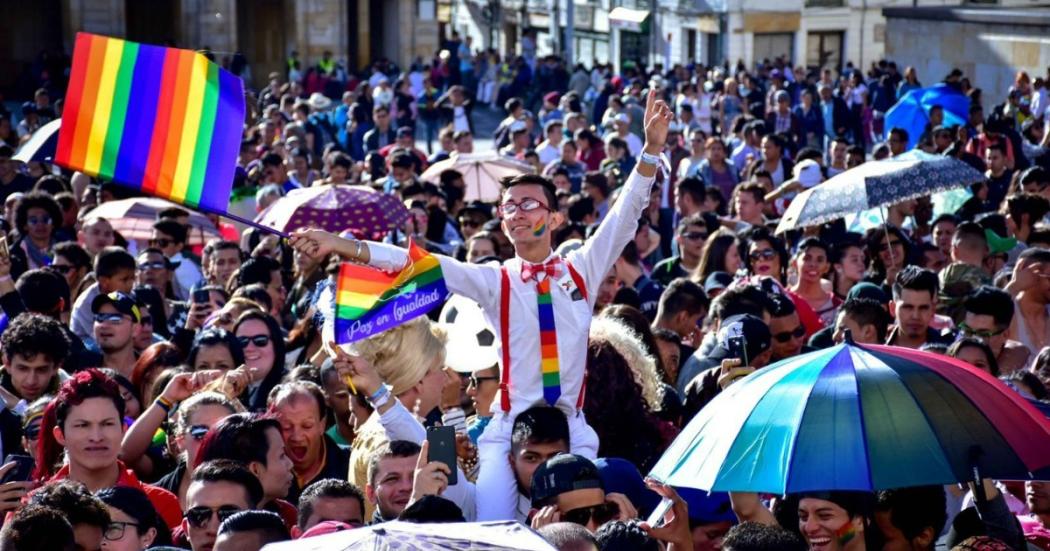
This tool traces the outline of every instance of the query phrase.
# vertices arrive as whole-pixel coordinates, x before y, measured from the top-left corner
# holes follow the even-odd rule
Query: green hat
[[[990,254],[1000,254],[1008,252],[1015,248],[1018,242],[1016,238],[1011,237],[1007,238],[1001,237],[991,229],[986,228],[984,231],[989,248]]]

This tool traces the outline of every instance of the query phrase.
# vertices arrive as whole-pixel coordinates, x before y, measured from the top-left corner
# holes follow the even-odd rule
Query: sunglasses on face
[[[149,241],[150,246],[163,249],[171,245],[173,242],[172,240],[165,238],[156,238]]]
[[[57,264],[50,264],[50,269],[62,275],[68,275],[75,267],[71,265]]]
[[[41,217],[33,216],[29,216],[27,219],[27,223],[30,225],[46,225],[51,224],[51,216],[39,216]]]
[[[706,240],[708,236],[705,232],[686,232],[681,234],[683,238],[692,241]]]
[[[959,324],[960,331],[969,337],[977,337],[982,339],[986,339],[1003,334],[1006,330],[1006,328],[998,330],[981,330],[975,329],[969,326],[964,322]]]
[[[462,227],[478,227],[482,224],[477,221],[469,219],[461,219],[459,222]]]
[[[40,423],[34,423],[24,428],[24,433],[25,437],[29,440],[37,440],[39,437],[41,428]]]
[[[99,313],[94,315],[94,322],[97,323],[102,324],[106,323],[111,324],[120,324],[124,319],[126,315],[119,313]]]
[[[257,347],[262,348],[266,346],[270,343],[270,339],[269,335],[261,334],[260,335],[248,336],[242,336],[237,338],[242,348],[246,348],[250,343]]]
[[[499,376],[488,376],[478,377],[471,375],[468,380],[469,382],[469,386],[473,386],[475,389],[480,388],[481,383],[488,381],[499,381]]]
[[[107,526],[103,534],[104,539],[108,541],[117,541],[123,538],[127,527],[130,526],[137,528],[141,524],[133,522],[129,522],[111,521]]]
[[[607,502],[597,505],[570,510],[562,515],[562,520],[568,522],[584,526],[588,525],[589,521],[593,519],[594,523],[599,526],[613,519],[619,514],[619,507],[614,503]]]
[[[776,251],[772,249],[764,249],[753,251],[749,255],[750,261],[770,260],[774,259],[777,255]]]
[[[139,264],[138,267],[141,271],[150,270],[164,269],[166,266],[163,261],[152,261],[150,262],[144,262]]]
[[[224,505],[216,509],[202,506],[192,508],[185,512],[183,516],[190,525],[197,529],[204,528],[214,515],[217,516],[220,524],[226,519],[236,513],[241,511],[241,508],[231,505]]]
[[[805,334],[805,328],[801,325],[791,331],[786,331],[774,334],[773,337],[777,342],[785,343],[793,339],[802,338]]]
[[[142,316],[140,319],[140,324],[145,325],[151,325],[153,324],[151,316]]]
[[[498,208],[498,212],[501,217],[506,218],[512,216],[517,213],[519,209],[523,212],[532,212],[541,208],[550,212],[551,209],[537,200],[533,199],[525,199],[517,203],[509,201],[502,203]]]

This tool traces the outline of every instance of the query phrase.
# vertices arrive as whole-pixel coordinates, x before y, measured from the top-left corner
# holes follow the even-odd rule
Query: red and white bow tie
[[[523,282],[534,280],[538,282],[542,280],[539,274],[546,274],[546,278],[557,279],[561,274],[561,261],[560,257],[555,257],[542,264],[536,264],[525,262],[522,263],[521,276]]]

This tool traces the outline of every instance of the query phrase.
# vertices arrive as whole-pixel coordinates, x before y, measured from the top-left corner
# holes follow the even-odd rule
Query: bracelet
[[[174,403],[168,400],[162,396],[160,396],[155,400],[155,404],[162,408],[166,414],[170,414],[171,411],[174,407]]]
[[[390,400],[392,395],[389,389],[385,384],[377,392],[367,399],[375,411],[387,404]]]
[[[659,155],[653,155],[648,153],[642,150],[639,156],[640,163],[641,162],[652,165],[659,165],[661,161]]]
[[[361,240],[355,240],[356,247],[355,256],[355,260],[360,262],[363,260],[362,255],[363,246]]]
[[[389,390],[385,384],[381,384],[377,390],[366,398],[370,402],[377,400],[384,393]]]

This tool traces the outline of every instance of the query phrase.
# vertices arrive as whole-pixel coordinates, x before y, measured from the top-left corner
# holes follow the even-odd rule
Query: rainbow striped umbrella
[[[845,344],[792,358],[759,370],[724,391],[699,412],[675,440],[651,472],[651,476],[672,485],[715,491],[750,491],[780,494],[824,490],[874,490],[974,480],[975,470],[980,476],[1002,480],[1032,479],[1034,471],[1050,466],[1050,422],[1020,395],[986,373],[952,358],[898,347]]]

